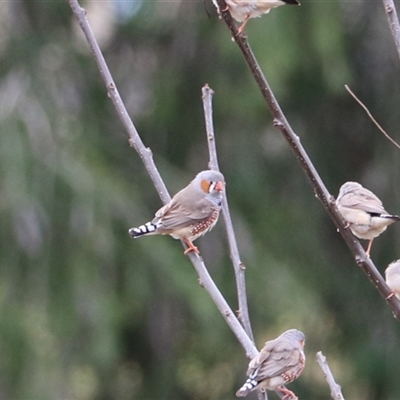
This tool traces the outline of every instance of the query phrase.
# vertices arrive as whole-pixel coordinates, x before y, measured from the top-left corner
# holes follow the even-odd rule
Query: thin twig
[[[110,72],[94,36],[86,16],[86,11],[79,4],[77,0],[67,0],[81,27],[91,48],[102,77],[108,90],[109,95],[112,100],[117,112],[127,131],[129,138],[129,142],[135,149],[141,158],[150,177],[161,199],[164,204],[170,200],[170,197],[161,176],[154,163],[151,152],[148,148],[145,147],[136,130],[129,116],[110,73]],[[196,254],[190,253],[189,257],[199,277],[200,283],[207,291],[235,335],[240,343],[246,351],[246,355],[250,358],[257,356],[258,352],[253,342],[248,336],[240,323],[213,281],[200,257]]]
[[[393,0],[383,0],[383,5],[384,3],[385,10],[391,31],[399,57],[400,59],[400,26],[395,5]]]
[[[230,252],[230,257],[234,267],[236,282],[238,297],[238,304],[239,308],[238,313],[238,317],[249,337],[254,341],[248,310],[246,289],[245,274],[245,267],[240,258],[238,247],[227,200],[227,196],[224,196],[222,204],[222,212],[226,228]],[[204,110],[206,130],[210,161],[209,166],[210,169],[219,170],[212,114],[212,105],[213,91],[207,83],[202,89],[202,95]]]
[[[331,390],[331,396],[333,400],[345,400],[341,391],[341,387],[335,381],[334,377],[326,360],[326,357],[321,353],[323,352],[318,352],[316,355],[317,361]]]
[[[354,237],[337,209],[335,199],[328,191],[301,143],[299,138],[294,132],[282,111],[271,89],[262,72],[245,36],[239,34],[230,14],[224,0],[216,0],[220,10],[221,17],[225,22],[239,47],[246,61],[274,119],[274,126],[279,129],[287,141],[299,162],[302,169],[313,187],[316,196],[321,202],[336,226],[339,232],[352,253],[358,265],[365,273],[375,287],[391,308],[395,317],[400,320],[400,301],[394,296],[389,297],[391,292],[385,281],[370,258],[367,255],[358,240]]]
[[[258,355],[258,351],[253,342],[249,337],[233,312],[210,276],[206,267],[200,257],[192,252],[193,253],[189,253],[189,257],[199,277],[201,286],[205,288],[235,335],[245,351],[248,358],[253,358]]]
[[[228,205],[227,196],[224,196],[222,206],[222,212],[224,219],[230,251],[230,256],[234,267],[236,283],[238,295],[238,302],[239,308],[238,313],[238,317],[249,337],[254,341],[248,310],[245,277],[245,266],[241,261],[232,222]],[[209,151],[209,168],[215,170],[219,170],[219,166],[217,154],[212,113],[213,115],[212,100],[214,92],[207,83],[202,89],[202,96],[205,120],[207,139]],[[258,391],[259,400],[268,400],[267,392]],[[282,397],[280,392],[276,393]]]
[[[346,89],[350,94],[359,104],[364,110],[372,121],[383,134],[387,139],[399,149],[400,149],[400,145],[393,139],[387,134],[387,133],[375,119],[372,115],[369,110],[354,93],[349,87],[348,84],[344,85]]]

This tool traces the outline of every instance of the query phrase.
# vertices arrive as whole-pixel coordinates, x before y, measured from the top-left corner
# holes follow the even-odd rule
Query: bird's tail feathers
[[[258,382],[250,377],[249,377],[240,389],[236,392],[236,396],[239,397],[244,397],[254,389],[258,384]]]
[[[134,227],[130,229],[129,230],[129,234],[132,238],[141,237],[139,236],[154,234],[156,231],[158,227],[157,226],[151,222],[147,222],[147,223],[142,225],[138,227]]]

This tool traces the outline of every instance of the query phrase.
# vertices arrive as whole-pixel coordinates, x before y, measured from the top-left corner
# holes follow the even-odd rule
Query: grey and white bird
[[[236,393],[236,397],[244,397],[252,391],[258,389],[262,391],[269,390],[277,390],[284,394],[283,399],[297,399],[296,395],[291,391],[283,386],[284,385],[291,382],[299,377],[305,366],[305,362],[306,358],[304,353],[305,335],[300,331],[296,329],[291,329],[284,332],[274,340],[267,341],[257,357],[250,361],[247,372],[248,378],[242,387]]]
[[[239,34],[243,31],[249,19],[257,17],[261,17],[262,14],[267,14],[272,9],[286,4],[297,5],[301,4],[296,0],[225,0],[228,9],[232,17],[237,21],[242,23],[238,30]],[[213,0],[214,5],[219,9],[217,2]]]
[[[372,244],[374,238],[378,236],[386,230],[387,226],[399,220],[400,216],[390,214],[385,210],[381,201],[376,195],[356,182],[347,182],[341,186],[336,202],[338,209],[342,216],[349,226],[352,233],[359,239],[370,240],[366,252],[369,257]]]
[[[392,292],[392,294],[387,297],[392,297],[394,294],[400,301],[400,260],[396,260],[389,264],[385,271],[385,276],[387,285],[388,285]]]
[[[180,239],[184,241],[188,247],[184,253],[187,254],[192,251],[199,253],[197,247],[193,245],[193,241],[202,236],[213,228],[218,219],[222,203],[223,194],[225,189],[225,181],[224,177],[220,172],[212,170],[206,170],[197,174],[195,178],[185,188],[180,191],[165,205],[157,211],[153,220],[143,225],[129,229],[129,233],[131,237],[135,238],[146,235],[169,235],[176,239]]]

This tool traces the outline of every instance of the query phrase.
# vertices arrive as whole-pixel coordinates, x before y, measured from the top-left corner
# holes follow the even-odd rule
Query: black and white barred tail
[[[248,394],[257,386],[259,382],[258,382],[250,376],[243,385],[236,393],[236,396],[239,397],[244,397]]]
[[[400,216],[396,215],[385,214],[381,214],[377,216],[381,217],[379,218],[384,218],[396,220],[400,220]]]
[[[147,223],[138,227],[136,227],[129,229],[129,233],[132,238],[140,237],[141,236],[150,234],[154,234],[157,230],[157,225],[156,225],[151,222],[147,222]]]

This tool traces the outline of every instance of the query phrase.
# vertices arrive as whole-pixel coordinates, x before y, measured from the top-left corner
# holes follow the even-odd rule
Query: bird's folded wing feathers
[[[370,213],[382,214],[386,214],[388,212],[384,208],[381,201],[371,192],[364,190],[368,193],[357,194],[349,193],[342,198],[339,204],[344,207],[352,208]]]
[[[247,374],[249,377],[258,367],[259,369],[260,365],[268,359],[276,344],[276,340],[273,340],[266,342],[265,345],[258,355],[257,357],[253,358],[250,362],[248,367]]]
[[[262,380],[280,375],[288,370],[298,364],[300,357],[300,351],[287,343],[279,343],[273,347],[273,351],[260,352],[259,356],[250,362],[247,375],[250,375],[258,369],[257,376],[257,380]]]
[[[157,212],[155,217],[152,222],[155,223],[162,221],[162,228],[168,230],[188,226],[195,222],[209,217],[212,209],[210,204],[207,200],[203,199],[188,204],[182,201],[174,201],[174,198],[172,201],[163,207]]]

